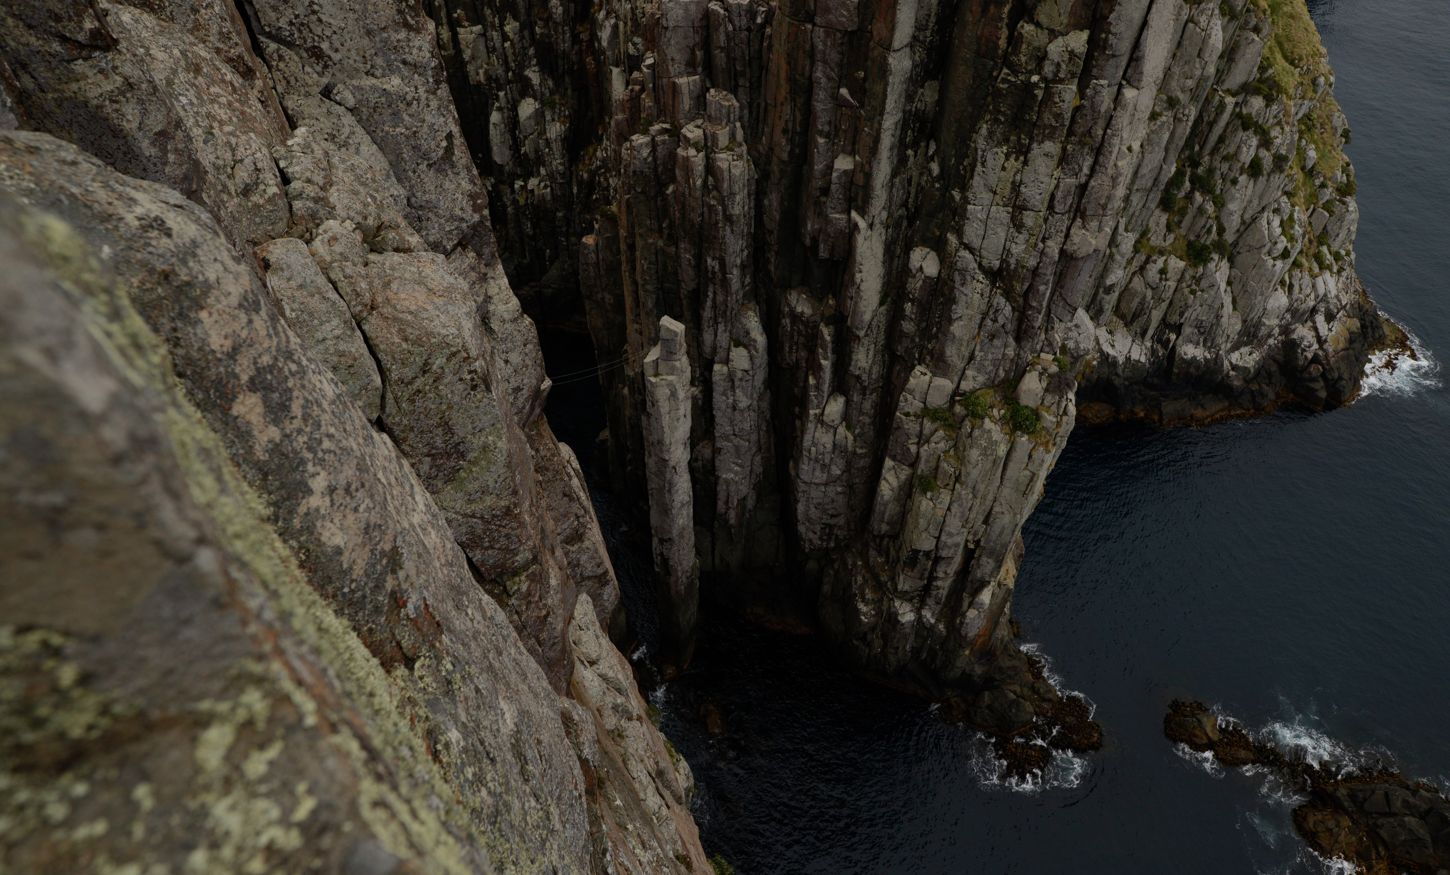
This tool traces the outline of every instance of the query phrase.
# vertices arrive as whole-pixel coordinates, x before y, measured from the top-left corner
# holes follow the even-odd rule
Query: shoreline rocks
[[[1220,715],[1199,701],[1173,700],[1164,719],[1164,736],[1198,753],[1209,753],[1224,767],[1268,769],[1306,797],[1293,811],[1293,822],[1300,837],[1320,856],[1348,861],[1369,875],[1400,873],[1431,875],[1450,870],[1450,798],[1429,782],[1408,779],[1388,762],[1312,762],[1296,749],[1284,750],[1263,735],[1255,735],[1237,721]]]
[[[1004,762],[1003,777],[1020,780],[1042,775],[1055,754],[1092,752],[1102,748],[1102,728],[1093,718],[1093,705],[1081,694],[1063,690],[1048,676],[1043,658],[1012,645],[1012,651],[998,655],[986,685],[975,693],[953,694],[945,699],[943,709],[948,719],[971,726],[990,738],[996,755]]]
[[[1084,385],[1077,398],[1077,423],[1090,428],[1122,424],[1135,424],[1161,428],[1198,427],[1268,415],[1283,410],[1297,410],[1317,413],[1358,400],[1364,394],[1365,382],[1373,375],[1391,376],[1406,363],[1417,363],[1423,361],[1406,330],[1387,314],[1376,310],[1372,319],[1363,320],[1372,327],[1360,336],[1364,342],[1355,355],[1365,361],[1363,372],[1352,394],[1342,401],[1325,406],[1314,406],[1304,396],[1281,392],[1273,395],[1246,394],[1237,402],[1212,393],[1196,393],[1186,388],[1163,393],[1146,392],[1133,402],[1104,396],[1094,387]],[[1373,302],[1365,299],[1365,307],[1373,310]]]

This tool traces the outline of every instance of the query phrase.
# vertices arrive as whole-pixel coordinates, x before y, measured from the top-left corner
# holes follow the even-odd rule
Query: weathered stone
[[[343,300],[321,272],[302,241],[294,238],[283,238],[263,245],[256,250],[264,271],[267,288],[283,317],[316,359],[328,367],[369,421],[377,419],[381,410],[382,383],[375,363]]]
[[[226,447],[172,373],[170,356],[128,301],[127,254],[101,259],[96,237],[79,233],[66,219],[19,204],[0,194],[0,471],[5,587],[0,588],[0,865],[8,871],[67,874],[104,863],[121,868],[344,870],[360,846],[403,865],[453,872],[515,867],[541,857],[569,866],[567,821],[551,819],[526,777],[549,757],[520,770],[516,744],[538,745],[552,696],[503,624],[488,632],[496,667],[525,669],[493,689],[520,705],[515,727],[473,725],[488,756],[490,808],[435,754],[415,719],[440,730],[414,696],[423,688],[386,671],[307,577],[307,562],[273,527],[267,500],[242,479]],[[220,253],[227,251],[215,228],[176,194],[152,188],[136,196],[164,195],[173,230],[187,237],[191,222],[204,222]],[[92,178],[80,197],[103,201],[119,191]],[[49,138],[5,142],[6,159]],[[415,522],[437,527],[436,515],[424,512]],[[67,205],[74,220],[87,210]]]
[[[344,111],[383,155],[406,196],[405,217],[430,248],[447,253],[462,243],[486,223],[486,197],[465,145],[434,43],[434,26],[418,9],[389,0],[337,0],[299,5],[289,0],[246,0],[251,25],[284,107],[305,125],[312,123],[318,104],[328,102]]]
[[[561,700],[549,687],[535,633],[548,624],[520,623],[533,642],[534,660],[501,610],[474,578],[443,514],[390,440],[374,430],[331,373],[317,363],[273,309],[262,285],[201,210],[168,189],[120,176],[67,145],[38,134],[0,134],[0,188],[53,211],[85,232],[80,251],[103,253],[120,286],[165,341],[187,397],[219,437],[245,488],[257,491],[271,538],[296,559],[300,577],[336,613],[366,669],[383,678],[392,703],[378,706],[426,756],[390,747],[374,765],[425,762],[437,768],[433,798],[456,799],[451,831],[462,869],[590,869],[598,849],[621,837],[589,834],[590,825],[637,834],[630,812],[607,820],[591,807],[605,802],[586,793],[577,748],[561,719]],[[379,339],[462,338],[439,351],[486,378],[485,355],[464,356],[482,335],[473,298],[439,256],[423,253],[365,254],[359,233],[333,221],[336,238],[314,240],[318,261],[345,279],[349,257],[379,258],[377,284],[338,287],[372,308],[364,312]],[[528,550],[552,543],[552,519],[543,514],[523,520],[507,548]],[[382,369],[386,392],[422,391],[405,371],[420,361],[382,343],[403,373]],[[658,839],[694,858],[699,842],[690,830],[662,832],[654,826],[636,844],[650,851]],[[564,625],[573,620],[573,582],[560,572],[556,600],[538,607]],[[430,848],[400,847],[390,835],[380,853],[405,860],[433,856]],[[167,810],[205,799],[185,789],[166,799]],[[376,691],[348,689],[340,701],[380,702]],[[448,463],[426,456],[434,436],[424,432],[419,465]],[[574,667],[565,641],[559,644],[566,682]],[[646,721],[643,709],[629,713],[625,701],[615,719]],[[508,403],[495,395],[493,415],[507,421]],[[436,417],[410,425],[423,430],[450,421]],[[535,476],[523,439],[526,478]],[[147,658],[164,658],[160,641]],[[348,828],[322,825],[323,836]],[[619,794],[640,792],[620,782]],[[275,610],[264,598],[257,609]]]
[[[304,561],[308,582],[348,624],[393,680],[467,810],[499,841],[501,859],[552,858],[565,868],[580,864],[588,846],[578,767],[558,720],[558,701],[501,611],[474,581],[441,512],[391,442],[374,431],[331,374],[313,359],[268,303],[259,280],[233,253],[206,214],[170,190],[121,176],[65,144],[34,134],[0,135],[0,187],[57,213],[83,232],[87,251],[110,251],[109,266],[148,324],[164,338],[188,396],[224,442],[243,479],[265,499],[278,534]],[[510,714],[499,712],[498,701],[511,702]]]
[[[596,620],[596,611],[585,594],[574,611],[569,631],[575,663],[569,687],[574,701],[593,714],[594,737],[587,756],[581,757],[598,801],[593,807],[597,815],[619,821],[613,828],[595,831],[609,839],[600,871],[659,872],[679,870],[707,872],[712,870],[699,845],[696,828],[688,808],[695,784],[689,767],[649,719],[641,719],[649,710],[636,687],[630,663],[614,648]],[[634,832],[641,827],[647,831],[643,836]]]
[[[284,139],[288,130],[269,88],[255,85],[260,79],[232,4],[208,0],[175,21],[168,13],[183,11],[191,4],[169,3],[161,10],[119,2],[17,0],[0,9],[0,55],[13,74],[14,98],[29,128],[43,130],[71,141],[126,173],[168,184],[209,208],[236,244],[257,244],[284,234],[288,218],[287,204],[270,150]],[[201,21],[208,22],[206,38],[197,39]]]
[[[1254,767],[1261,772],[1271,772],[1302,800],[1293,811],[1294,824],[1301,837],[1322,857],[1346,860],[1359,871],[1381,875],[1404,873],[1430,875],[1450,869],[1450,842],[1444,828],[1450,824],[1450,799],[1427,782],[1410,782],[1389,764],[1363,755],[1343,761],[1309,761],[1300,749],[1281,749],[1270,734],[1251,735],[1237,722],[1221,717],[1199,702],[1173,700],[1164,723],[1165,736],[1196,751],[1209,752],[1219,764],[1229,767]]]

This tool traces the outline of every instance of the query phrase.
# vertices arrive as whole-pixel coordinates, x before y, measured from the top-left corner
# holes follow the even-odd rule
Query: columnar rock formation
[[[580,235],[578,279],[601,360],[643,358],[662,314],[684,323],[697,372],[691,460],[698,552],[707,590],[754,606],[807,599],[833,640],[863,666],[911,682],[970,681],[1002,645],[1022,526],[1071,427],[1079,399],[1090,416],[1193,422],[1293,403],[1318,409],[1348,402],[1382,324],[1353,272],[1354,179],[1340,148],[1348,129],[1330,93],[1332,77],[1302,0],[967,0],[683,0],[666,3],[608,0],[591,11],[556,4],[527,17],[510,2],[435,3],[461,100],[487,105],[490,124],[473,129],[471,145],[498,190],[520,193],[502,222],[535,228],[553,208],[548,241],[514,245],[520,233],[505,232],[505,261],[529,277],[567,272],[569,229]],[[617,481],[640,488],[653,446],[641,430],[645,391],[638,373],[604,377],[611,404],[610,448]]]
[[[690,474],[691,370],[685,347],[685,326],[667,316],[660,319],[660,338],[643,361],[646,403],[644,428],[648,449],[646,453],[650,526],[654,559],[664,597],[669,642],[677,651],[672,658],[686,663],[695,633],[698,609],[698,567],[694,535],[693,500]]]

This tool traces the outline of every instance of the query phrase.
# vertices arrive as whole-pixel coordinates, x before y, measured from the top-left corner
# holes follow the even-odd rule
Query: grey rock
[[[316,265],[303,241],[293,238],[283,238],[262,245],[256,250],[264,271],[267,288],[280,313],[306,346],[311,355],[330,369],[369,421],[376,420],[381,411],[382,382],[375,363],[344,302]]]
[[[460,103],[483,101],[505,76],[563,116],[605,118],[600,134],[572,129],[591,145],[588,174],[556,172],[558,152],[494,169],[494,191],[533,187],[546,166],[553,198],[504,215],[501,237],[510,249],[555,206],[593,193],[607,204],[583,232],[579,273],[595,347],[638,362],[649,352],[660,316],[678,318],[692,354],[691,471],[700,572],[822,592],[820,620],[865,666],[902,677],[969,682],[1005,645],[1019,530],[1075,419],[1075,393],[1093,415],[1173,423],[1262,411],[1288,399],[1317,410],[1349,402],[1382,324],[1354,274],[1352,176],[1338,143],[1343,127],[1321,51],[1310,45],[1292,77],[1264,55],[1275,27],[1312,28],[1304,5],[1138,0],[1113,4],[1005,3],[987,8],[929,0],[883,5],[868,17],[854,2],[661,4],[628,1],[602,6],[572,41],[550,16],[546,35],[533,36],[489,14],[468,15],[472,41],[510,59],[494,67],[480,51],[451,83]],[[644,404],[653,375],[637,371],[603,380],[610,399],[610,452],[616,483],[639,490],[659,488],[646,470],[660,449]],[[603,87],[581,90],[572,65],[543,63],[564,41],[608,77]],[[1002,430],[1016,404],[1040,422],[1031,441]],[[979,391],[995,399],[988,429],[965,411]],[[528,138],[503,111],[511,138]]]
[[[67,219],[0,194],[0,473],[6,587],[0,593],[0,861],[8,871],[71,873],[102,859],[120,868],[346,870],[349,844],[372,846],[373,854],[448,873],[517,866],[524,847],[480,843],[471,811],[478,800],[465,801],[411,719],[425,716],[403,684],[370,654],[337,609],[305,576],[303,555],[278,535],[264,499],[234,467],[226,440],[210,426],[173,372],[167,350],[128,301],[125,254],[109,259]],[[531,793],[503,763],[515,755],[504,729],[492,776],[518,788],[517,806]],[[166,210],[178,231],[203,216],[172,192]],[[565,862],[551,827],[529,836]],[[100,200],[118,194],[93,185],[78,195]],[[203,220],[217,250],[227,249],[215,226]],[[515,827],[520,809],[492,811]],[[17,140],[5,141],[6,159],[16,158]],[[541,678],[514,687],[546,691]],[[47,148],[77,154],[52,140]]]
[[[633,671],[626,659],[614,648],[596,620],[596,611],[587,596],[581,596],[569,629],[575,664],[569,687],[574,701],[593,715],[594,734],[582,759],[595,784],[593,791],[604,801],[593,808],[600,816],[618,820],[617,827],[595,831],[609,837],[609,845],[603,850],[602,871],[656,872],[679,871],[711,872],[712,868],[699,845],[689,806],[695,784],[689,767],[650,720],[639,718],[649,710],[635,685]]]
[[[698,567],[695,550],[692,483],[690,476],[690,447],[692,390],[691,373],[683,325],[667,316],[659,321],[659,339],[644,360],[646,411],[645,432],[650,524],[655,565],[665,596],[668,625],[666,630],[681,663],[688,661],[698,613]]]
[[[528,860],[552,860],[563,869],[583,868],[590,850],[581,774],[558,717],[558,698],[501,610],[474,581],[444,516],[391,441],[374,431],[332,375],[310,355],[269,304],[259,280],[235,255],[206,213],[168,189],[119,175],[77,150],[41,134],[0,134],[0,188],[56,214],[83,233],[85,252],[110,252],[106,265],[154,332],[163,337],[186,394],[220,438],[241,478],[269,508],[269,523],[290,552],[305,559],[306,582],[347,625],[379,669],[386,671],[416,744],[426,740],[441,776],[483,842],[496,866],[525,867]]]
[[[209,208],[235,243],[254,245],[284,234],[288,217],[287,204],[270,150],[284,139],[287,129],[269,89],[257,86],[258,77],[232,4],[209,0],[187,11],[188,3],[160,3],[160,11],[147,5],[112,2],[18,0],[0,9],[0,54],[13,75],[14,99],[29,128],[43,130],[73,142],[126,173],[166,183]],[[166,13],[185,11],[178,19]]]
[[[79,140],[135,173],[182,189],[216,214],[232,244],[264,244],[255,263],[238,260],[209,218],[170,189],[119,176],[68,146],[22,134],[0,143],[0,187],[63,212],[95,253],[103,253],[167,348],[188,394],[267,514],[265,524],[297,558],[303,581],[342,619],[344,636],[381,674],[397,704],[381,706],[424,753],[364,742],[381,766],[419,774],[437,767],[431,802],[410,795],[401,805],[440,813],[444,826],[416,819],[427,843],[398,850],[396,828],[379,844],[346,823],[320,827],[322,854],[362,848],[356,864],[474,870],[706,869],[688,809],[672,795],[668,823],[635,821],[663,808],[618,801],[656,792],[630,783],[678,769],[660,742],[633,747],[604,795],[591,793],[580,771],[607,715],[615,729],[648,722],[637,692],[592,712],[565,698],[576,667],[568,628],[579,605],[596,625],[591,653],[624,663],[599,627],[617,622],[618,587],[576,463],[539,416],[547,389],[536,334],[504,275],[487,221],[487,199],[460,132],[429,22],[417,9],[385,0],[291,3],[146,2],[7,7],[0,45],[0,89],[16,122]],[[373,690],[348,688],[339,697],[373,696]],[[339,844],[326,838],[345,831],[359,840]],[[269,272],[270,293],[253,271]],[[165,806],[191,804],[182,793]]]

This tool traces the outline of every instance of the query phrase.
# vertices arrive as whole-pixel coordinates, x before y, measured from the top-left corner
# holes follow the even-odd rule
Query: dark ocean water
[[[1073,436],[1026,531],[1027,557],[1018,582],[1015,614],[1069,687],[1089,695],[1108,736],[1105,751],[1060,770],[1049,787],[1028,792],[1001,787],[971,733],[939,722],[925,705],[865,686],[830,668],[807,641],[743,629],[715,629],[688,675],[655,693],[667,732],[694,767],[702,788],[697,810],[707,846],[743,872],[1316,872],[1325,867],[1305,854],[1290,827],[1289,806],[1248,775],[1214,775],[1174,752],[1160,734],[1165,704],[1176,695],[1203,698],[1255,725],[1278,721],[1286,734],[1323,744],[1320,735],[1391,751],[1409,775],[1450,778],[1450,393],[1434,384],[1406,382],[1379,389],[1352,408],[1321,416],[1286,415],[1201,429],[1081,431]],[[1338,75],[1336,92],[1354,127],[1350,152],[1359,172],[1359,263],[1376,299],[1434,352],[1450,353],[1450,8],[1448,0],[1329,0],[1311,3]],[[708,705],[723,718],[724,736],[710,738],[701,715]]]

